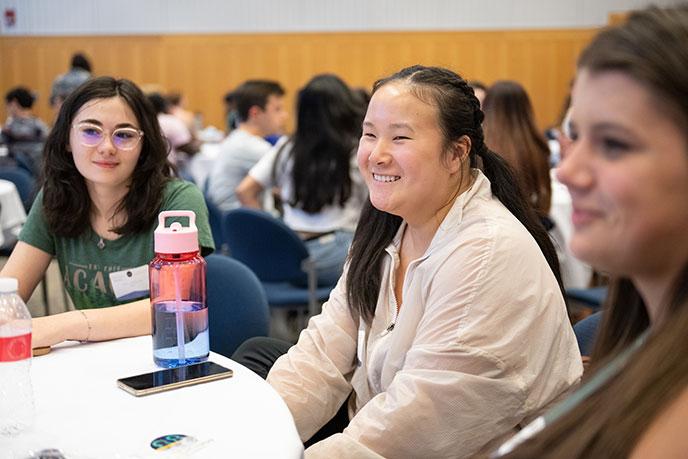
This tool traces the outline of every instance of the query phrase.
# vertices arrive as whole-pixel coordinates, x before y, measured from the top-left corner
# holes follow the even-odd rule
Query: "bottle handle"
[[[195,221],[196,215],[194,211],[188,210],[169,210],[167,211],[163,211],[159,213],[159,228],[165,228],[165,221],[167,218],[180,217],[189,217],[189,228],[196,228]]]

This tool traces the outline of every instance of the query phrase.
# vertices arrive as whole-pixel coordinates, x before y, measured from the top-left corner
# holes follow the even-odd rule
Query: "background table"
[[[36,406],[36,421],[33,428],[12,439],[0,437],[0,457],[26,457],[28,451],[35,451],[45,448],[58,448],[69,458],[159,458],[180,457],[203,458],[297,458],[303,456],[303,448],[289,411],[282,399],[266,382],[244,367],[220,355],[212,353],[209,359],[235,371],[232,378],[197,385],[142,397],[135,397],[117,387],[116,379],[157,370],[152,360],[152,342],[150,336],[105,342],[81,344],[75,343],[62,344],[46,355],[33,359],[32,375]],[[193,437],[196,441],[190,450],[183,446],[162,451],[152,449],[150,445],[155,438],[170,434],[181,434]]]
[[[19,194],[16,187],[12,182],[5,180],[0,180],[0,247],[4,248],[10,246],[15,242],[21,228],[26,219],[26,213]]]

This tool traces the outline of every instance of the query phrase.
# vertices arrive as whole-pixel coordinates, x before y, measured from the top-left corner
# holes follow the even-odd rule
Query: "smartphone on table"
[[[136,396],[142,396],[211,381],[228,378],[233,375],[233,371],[213,362],[207,361],[196,364],[166,369],[144,374],[118,379],[117,382],[118,387]]]

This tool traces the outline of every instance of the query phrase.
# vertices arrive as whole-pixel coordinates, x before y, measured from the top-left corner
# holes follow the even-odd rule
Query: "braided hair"
[[[503,159],[488,149],[484,142],[482,123],[484,116],[473,90],[464,79],[454,72],[444,68],[415,65],[404,69],[386,78],[377,81],[373,87],[373,94],[382,87],[393,82],[403,82],[415,96],[437,107],[439,125],[444,137],[445,146],[444,151],[449,152],[449,146],[464,135],[471,139],[471,149],[469,153],[469,167],[474,168],[480,167],[491,183],[491,191],[525,227],[533,237],[539,246],[563,291],[557,255],[550,239],[540,220],[518,186],[514,173]],[[350,254],[346,285],[349,307],[353,316],[359,316],[369,325],[372,321],[381,283],[383,262],[386,247],[391,243],[402,221],[399,217],[377,209],[368,201],[364,207],[354,237]]]

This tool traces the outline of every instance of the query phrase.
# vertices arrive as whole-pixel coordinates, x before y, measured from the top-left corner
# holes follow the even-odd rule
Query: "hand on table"
[[[77,339],[84,333],[84,340],[86,336],[81,328],[87,327],[81,323],[85,320],[77,310],[50,316],[36,318],[32,320],[32,348],[48,347],[58,344],[68,339]]]

